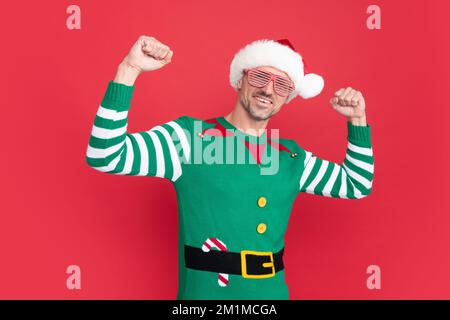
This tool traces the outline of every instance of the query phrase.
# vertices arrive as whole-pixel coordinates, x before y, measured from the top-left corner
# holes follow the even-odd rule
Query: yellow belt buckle
[[[273,253],[271,252],[262,252],[246,250],[242,250],[241,253],[241,266],[242,276],[245,278],[266,278],[273,277],[275,274],[275,268],[274,264]],[[272,268],[272,272],[268,274],[258,275],[247,274],[246,255],[248,255],[249,254],[263,256],[270,256],[270,262],[267,262],[263,263],[263,267],[267,268],[271,267]]]

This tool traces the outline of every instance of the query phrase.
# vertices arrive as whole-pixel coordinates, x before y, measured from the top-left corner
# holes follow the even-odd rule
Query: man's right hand
[[[119,67],[119,69],[114,80],[116,82],[129,85],[133,85],[138,75],[143,72],[148,71],[153,71],[161,68],[170,63],[174,52],[166,45],[162,43],[153,37],[146,36],[142,35],[132,47],[129,53],[123,60]]]

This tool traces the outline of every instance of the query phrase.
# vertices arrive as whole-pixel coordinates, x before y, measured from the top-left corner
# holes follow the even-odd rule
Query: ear
[[[237,84],[238,89],[241,89],[242,81],[242,79],[240,79]]]

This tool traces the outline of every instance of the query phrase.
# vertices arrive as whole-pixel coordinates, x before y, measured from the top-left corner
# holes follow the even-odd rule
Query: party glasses
[[[247,69],[243,71],[246,73],[249,84],[257,88],[261,88],[267,85],[270,81],[274,80],[274,89],[277,94],[283,97],[289,96],[294,89],[294,83],[289,79],[285,77],[271,73],[271,72],[261,70],[257,68],[253,69]]]

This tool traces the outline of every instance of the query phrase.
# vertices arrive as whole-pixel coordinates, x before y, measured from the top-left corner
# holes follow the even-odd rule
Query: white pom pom
[[[312,73],[308,73],[300,80],[297,91],[300,96],[305,99],[311,98],[318,95],[322,90],[324,86],[324,79],[319,75]]]

